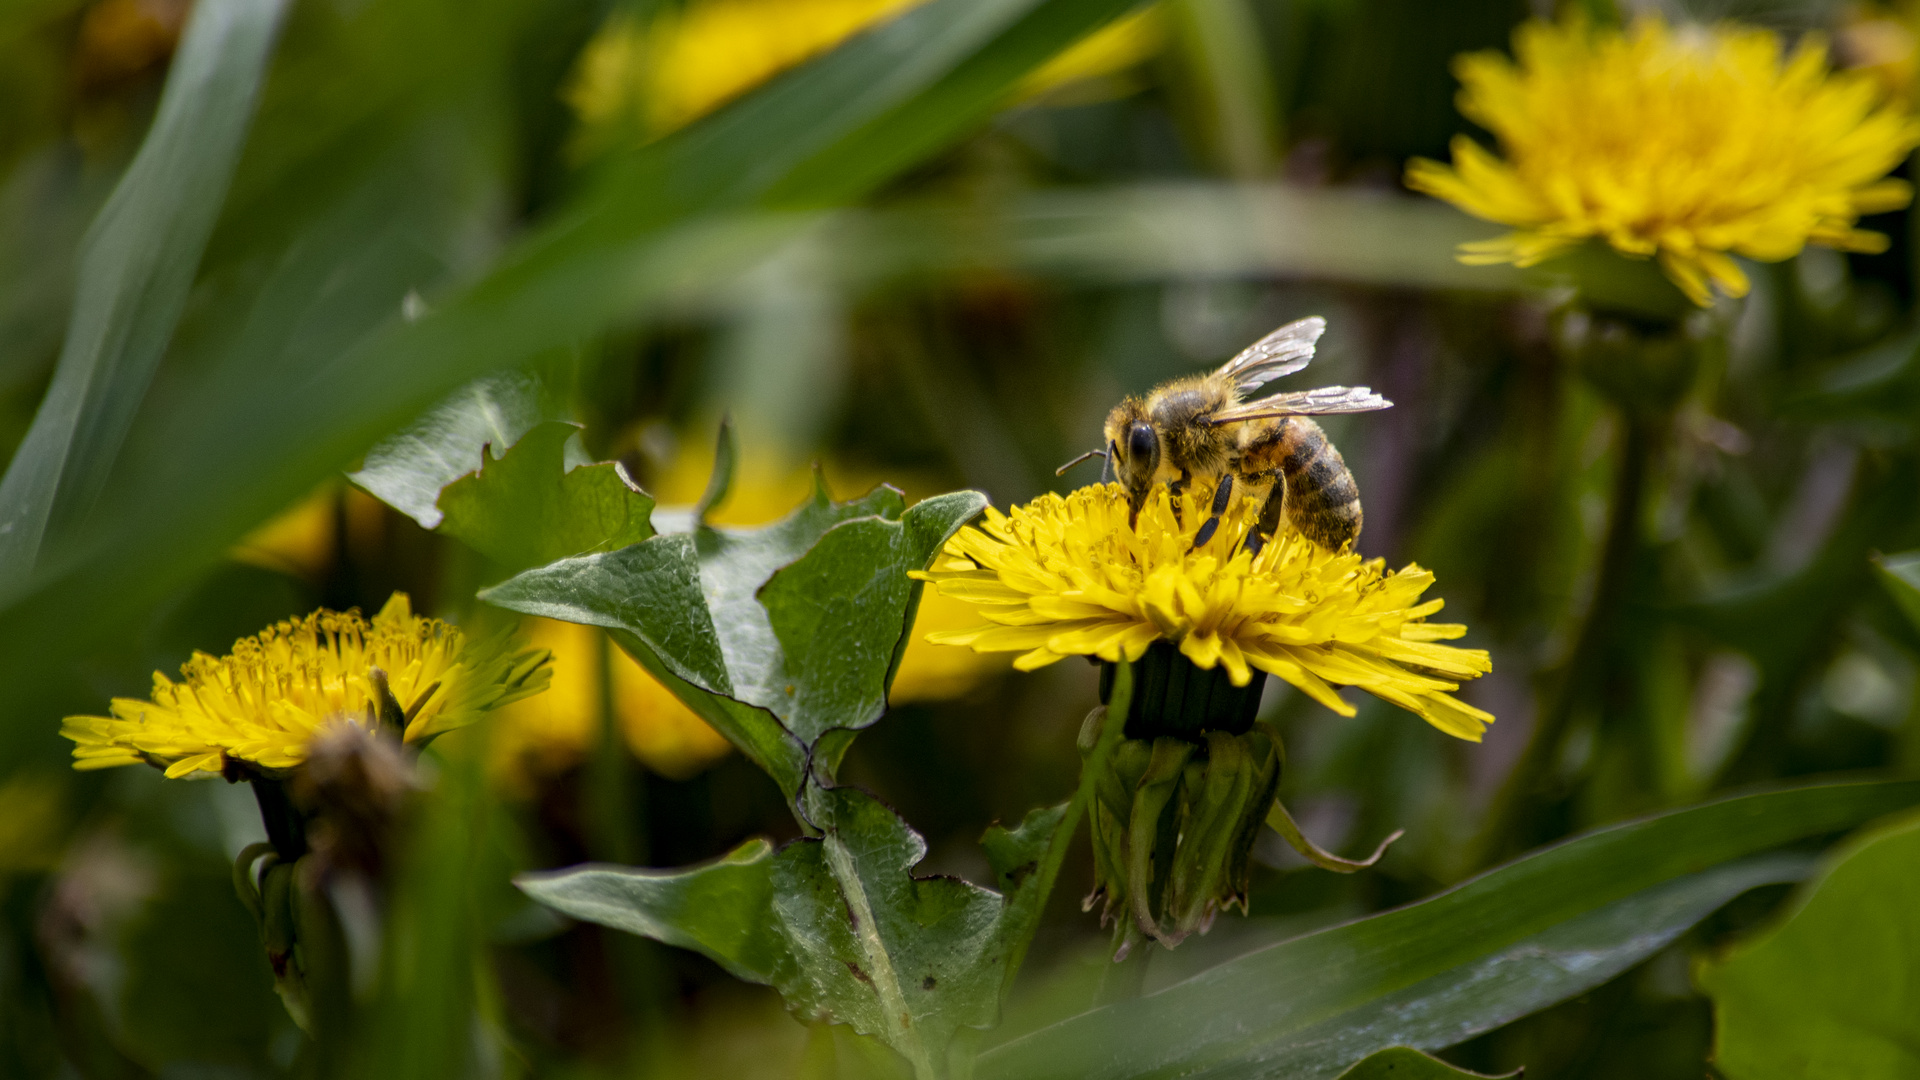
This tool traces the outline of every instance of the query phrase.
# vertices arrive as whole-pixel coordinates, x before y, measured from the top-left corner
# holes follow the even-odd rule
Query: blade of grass
[[[233,172],[286,3],[282,0],[204,0],[195,7],[167,80],[156,118],[135,159],[90,229],[80,261],[79,282],[66,337],[51,388],[0,484],[0,591],[30,574],[46,536],[70,525],[98,496],[186,302],[187,293]]]
[[[1437,1049],[1584,990],[1655,950],[1736,892],[1776,877],[1762,868],[1749,880],[1729,866],[1733,893],[1716,886],[1715,868],[1784,844],[1838,832],[1920,801],[1920,781],[1812,785],[1729,798],[1600,830],[1533,853],[1427,900],[1255,951],[1153,995],[1088,1012],[983,1054],[977,1074],[983,1080],[1044,1077],[1107,1078],[1193,1074],[1212,1069],[1224,1075],[1331,1076],[1373,1050],[1398,1044]],[[1642,940],[1665,908],[1691,915],[1663,938]],[[1314,1069],[1288,1072],[1289,1061],[1318,1062]],[[1553,977],[1555,966],[1593,979]],[[1550,963],[1530,974],[1525,970],[1542,956]],[[1700,908],[1695,885],[1711,903]]]
[[[1196,113],[1218,160],[1228,174],[1242,180],[1257,180],[1273,172],[1278,160],[1273,79],[1265,53],[1258,19],[1245,0],[1178,0],[1169,10],[1186,63]]]
[[[413,323],[394,315],[355,342],[321,359],[217,374],[208,384],[179,396],[183,407],[155,421],[154,445],[166,447],[120,489],[113,514],[57,574],[50,574],[0,618],[0,651],[11,669],[31,675],[49,657],[150,605],[247,528],[461,382],[630,318],[677,287],[676,269],[655,260],[709,213],[761,206],[823,204],[854,197],[989,116],[1020,77],[1066,44],[1131,6],[1128,0],[935,0],[788,75],[682,135],[637,153],[596,190],[501,258],[493,269]],[[87,625],[57,616],[77,609],[96,613]]]

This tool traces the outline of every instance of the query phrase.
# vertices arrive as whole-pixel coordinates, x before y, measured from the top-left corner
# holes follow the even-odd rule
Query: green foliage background
[[[1179,0],[1167,50],[1109,93],[1016,98],[1027,71],[1132,5],[1124,0],[938,0],[813,61],[676,135],[582,161],[562,93],[583,45],[606,18],[666,0],[199,0],[179,46],[107,78],[82,67],[86,2],[24,0],[0,22],[0,654],[0,1073],[28,1076],[309,1076],[322,1067],[280,1007],[227,866],[260,829],[244,788],[70,771],[57,723],[280,618],[323,605],[376,610],[393,588],[462,623],[520,610],[557,611],[534,571],[582,545],[534,522],[561,519],[621,549],[594,572],[697,563],[793,648],[767,661],[818,674],[823,696],[775,710],[804,746],[757,719],[774,672],[729,668],[718,640],[667,641],[692,605],[593,606],[591,581],[567,598],[757,751],[684,781],[648,773],[613,739],[530,801],[505,798],[481,774],[478,732],[448,737],[406,842],[369,999],[378,1018],[341,1068],[363,1076],[887,1075],[891,1052],[846,1028],[795,1024],[773,993],[694,953],[560,919],[510,887],[512,875],[596,860],[665,868],[802,861],[792,801],[820,737],[857,807],[919,831],[933,871],[1000,887],[1007,868],[978,838],[1072,794],[1095,672],[1076,664],[985,680],[961,700],[886,708],[872,691],[893,655],[869,650],[849,683],[800,604],[757,590],[781,566],[796,597],[850,594],[857,567],[925,551],[978,504],[837,489],[784,532],[696,542],[645,496],[731,412],[745,461],[891,478],[917,497],[971,487],[1002,506],[1072,484],[1051,469],[1088,446],[1113,400],[1223,357],[1287,318],[1329,317],[1314,383],[1371,383],[1399,406],[1329,427],[1366,493],[1365,553],[1425,565],[1496,671],[1465,694],[1500,717],[1484,746],[1460,745],[1369,698],[1348,722],[1275,688],[1263,712],[1289,739],[1282,794],[1315,840],[1349,853],[1402,826],[1410,833],[1373,872],[1335,878],[1263,843],[1250,914],[1153,960],[1143,997],[1093,1010],[1106,936],[1079,908],[1090,858],[1073,849],[997,1028],[973,1035],[977,1076],[1333,1076],[1372,1052],[1405,1043],[1479,1071],[1555,1076],[1752,1077],[1803,1052],[1863,1077],[1920,1075],[1910,1044],[1874,1057],[1845,1023],[1794,1022],[1779,988],[1873,955],[1907,987],[1870,999],[1920,1030],[1916,936],[1895,902],[1916,889],[1910,819],[1816,856],[1832,838],[1920,801],[1900,778],[1920,774],[1920,572],[1920,388],[1910,213],[1867,222],[1895,239],[1879,257],[1817,251],[1765,268],[1652,456],[1631,566],[1614,594],[1594,596],[1610,492],[1634,429],[1556,349],[1547,280],[1453,262],[1453,245],[1497,230],[1398,189],[1401,165],[1469,127],[1451,108],[1453,54],[1499,46],[1532,6],[1493,0]],[[334,555],[305,574],[230,559],[234,541],[345,471],[395,508],[357,532],[337,487]],[[1599,603],[1616,611],[1557,752],[1527,775],[1529,804],[1512,832],[1489,834],[1488,810],[1564,676],[1581,629]],[[1711,7],[1795,33],[1839,27],[1843,7],[1810,1]],[[872,518],[823,555],[816,516]],[[1595,828],[1594,833],[1443,892],[1504,859]],[[1443,1069],[1400,1053],[1363,1068]],[[910,613],[906,591],[861,601]]]

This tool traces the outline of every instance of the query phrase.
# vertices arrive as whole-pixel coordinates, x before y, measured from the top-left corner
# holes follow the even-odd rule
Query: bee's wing
[[[1213,415],[1209,422],[1215,425],[1233,422],[1276,417],[1352,413],[1381,410],[1392,407],[1392,403],[1376,394],[1368,387],[1349,387],[1333,386],[1304,391],[1285,392],[1241,404]]]
[[[1239,390],[1245,392],[1272,380],[1302,370],[1312,360],[1316,343],[1326,328],[1325,320],[1317,315],[1290,323],[1275,330],[1241,352],[1218,370],[1218,375],[1234,380]]]

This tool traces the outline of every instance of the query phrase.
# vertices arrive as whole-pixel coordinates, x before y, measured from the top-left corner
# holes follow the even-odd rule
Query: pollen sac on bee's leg
[[[1262,678],[1245,687],[1233,687],[1224,669],[1199,670],[1170,644],[1158,643],[1134,666],[1134,694],[1123,735],[1095,784],[1091,815],[1096,883],[1084,906],[1102,905],[1102,921],[1115,920],[1115,953],[1121,956],[1147,938],[1171,948],[1191,933],[1205,932],[1222,909],[1236,905],[1246,911],[1250,852],[1275,795],[1285,757],[1279,737],[1270,726],[1256,723]],[[1102,699],[1110,697],[1114,670],[1103,664]]]

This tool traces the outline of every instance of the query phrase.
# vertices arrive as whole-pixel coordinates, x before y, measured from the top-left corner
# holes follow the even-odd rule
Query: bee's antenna
[[[1080,455],[1059,467],[1056,471],[1056,476],[1062,475],[1069,470],[1093,457],[1107,458],[1107,450],[1096,448]]]

